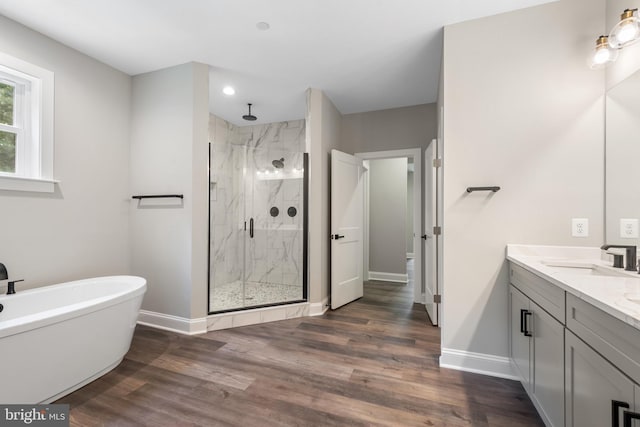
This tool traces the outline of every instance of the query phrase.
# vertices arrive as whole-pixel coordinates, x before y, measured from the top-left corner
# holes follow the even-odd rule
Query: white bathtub
[[[129,348],[146,286],[146,279],[132,276],[113,276],[82,280],[17,292],[12,295],[0,295],[0,304],[4,305],[0,317],[0,404],[16,403],[21,404],[49,403],[83,386],[108,372],[119,364]]]

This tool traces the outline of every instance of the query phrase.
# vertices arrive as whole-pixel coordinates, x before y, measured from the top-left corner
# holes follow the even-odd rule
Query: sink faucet
[[[606,244],[601,247],[601,249],[606,250],[610,248],[621,248],[626,249],[625,260],[625,271],[636,271],[636,246],[618,245],[610,245]]]
[[[13,294],[17,293],[15,291],[15,283],[24,281],[22,280],[13,280],[15,281],[10,281],[8,282],[7,295]],[[7,270],[4,264],[0,263],[0,280],[6,280],[8,279],[8,275]]]
[[[25,281],[22,279],[20,280],[16,280],[8,282],[8,286],[7,295],[14,294],[16,293],[15,288],[15,283]]]

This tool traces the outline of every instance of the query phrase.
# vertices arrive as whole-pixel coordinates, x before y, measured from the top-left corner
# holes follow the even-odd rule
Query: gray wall
[[[330,225],[330,153],[332,149],[341,149],[341,134],[342,116],[332,102],[321,90],[315,89],[307,90],[306,143],[307,150],[310,154],[309,193],[309,301],[316,305],[324,302],[329,296],[330,274],[330,247],[329,243]]]
[[[369,203],[370,207],[369,238],[369,271],[374,272],[396,274],[406,274],[406,245],[407,175],[407,159],[403,158],[393,159],[371,160],[369,172]]]
[[[6,265],[11,279],[26,279],[18,288],[28,288],[95,276],[129,273],[129,244],[128,211],[130,202],[129,177],[129,130],[131,77],[12,21],[0,15],[0,51],[55,72],[54,178],[61,181],[54,194],[8,191],[0,191],[0,223],[2,227],[2,243],[0,247],[0,261]]]
[[[508,281],[505,247],[507,243],[591,246],[601,245],[603,237],[603,132],[603,72],[588,69],[586,55],[593,50],[595,37],[604,32],[604,0],[566,0],[537,7],[444,27],[444,91],[441,103],[444,107],[444,238],[443,353],[447,348],[507,357],[507,289]],[[589,217],[590,238],[571,238],[571,217]],[[500,185],[503,190],[494,194],[481,193],[467,194],[465,188],[472,185]],[[498,41],[496,49],[487,49]]]
[[[421,147],[424,149],[432,139],[436,137],[437,129],[436,104],[423,104],[423,105],[344,115],[342,120],[341,139],[341,147],[343,151],[350,153],[382,151],[400,149]]]
[[[130,210],[132,272],[148,279],[148,289],[141,307],[146,310],[186,318],[203,318],[206,314],[207,265],[208,159],[208,66],[189,62],[182,65],[133,77],[132,123],[131,132],[131,192],[139,194],[185,194],[181,204],[178,199],[133,203]]]

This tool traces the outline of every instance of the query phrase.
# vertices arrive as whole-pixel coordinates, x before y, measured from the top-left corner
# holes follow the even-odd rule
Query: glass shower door
[[[244,307],[244,297],[245,227],[244,179],[246,160],[246,147],[229,144],[211,144],[210,166],[210,222],[209,311],[214,312],[234,310]]]
[[[246,214],[250,225],[245,247],[244,281],[245,291],[245,307],[269,305],[304,300],[306,296],[303,290],[303,196],[303,179],[304,175],[303,154],[270,149],[251,148],[247,152],[247,163],[245,179],[245,204]]]
[[[305,153],[280,150],[255,148],[228,144],[212,144],[211,157],[210,246],[209,299],[209,311],[215,313],[306,300],[305,260],[306,256],[304,233],[305,185]]]

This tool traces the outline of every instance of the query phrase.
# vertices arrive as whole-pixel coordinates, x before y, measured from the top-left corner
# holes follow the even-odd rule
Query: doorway
[[[422,224],[422,156],[420,148],[362,153],[354,154],[364,160],[365,165],[369,170],[364,181],[365,191],[365,211],[363,237],[364,253],[363,267],[365,280],[383,280],[393,282],[407,282],[409,273],[413,276],[411,281],[413,285],[412,297],[414,303],[425,304],[423,289],[423,260],[421,236]],[[395,240],[404,241],[404,246],[395,249],[395,264],[404,260],[405,266],[405,274],[399,274],[372,270],[372,257],[378,259],[385,254],[374,254],[370,249],[370,245],[376,237],[371,235],[370,230],[372,226],[381,227],[372,223],[371,208],[371,185],[379,185],[371,181],[371,174],[372,162],[391,159],[404,160],[404,162],[388,162],[391,169],[395,168],[395,174],[400,174],[404,163],[404,177],[406,188],[409,169],[407,164],[412,164],[411,207],[411,215],[407,215],[406,209],[398,209],[397,220],[405,222],[409,217],[411,221],[411,242],[407,238]],[[394,201],[389,199],[386,207],[387,215],[393,215]],[[378,242],[375,247],[383,246],[385,242]],[[379,220],[388,221],[383,215]],[[406,196],[404,206],[408,205]]]

